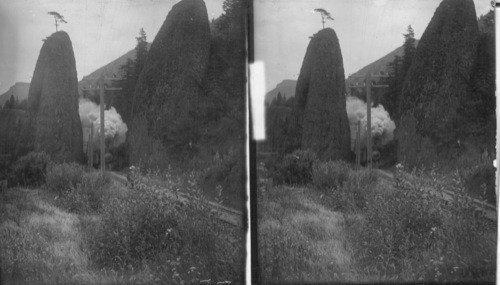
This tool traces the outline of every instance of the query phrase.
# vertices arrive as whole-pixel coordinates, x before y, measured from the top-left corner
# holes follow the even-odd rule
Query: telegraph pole
[[[367,158],[367,162],[370,173],[372,169],[372,148],[371,143],[372,145],[371,134],[371,88],[386,88],[390,86],[385,84],[380,84],[372,85],[372,70],[369,70],[365,76],[364,75],[365,81],[366,93],[367,115],[367,127],[366,132],[367,142],[366,146],[367,148],[366,152]],[[364,88],[361,86],[352,85],[347,87],[352,89],[359,88]],[[356,75],[354,76],[350,76],[350,78],[363,78],[363,75]],[[390,77],[387,75],[377,75],[376,77],[380,78],[385,77]]]
[[[367,116],[367,132],[366,130],[367,138],[367,160],[369,172],[373,171],[372,170],[372,157],[371,136],[371,71],[369,71],[366,76],[366,84]]]
[[[101,74],[100,79],[99,77],[100,110],[100,118],[101,122],[100,127],[101,131],[99,132],[101,133],[100,138],[100,157],[101,171],[102,175],[104,175],[105,169],[105,122],[104,113],[105,103],[104,94],[105,90],[122,90],[122,88],[115,88],[111,87],[109,88],[105,88],[104,83],[104,74]],[[115,80],[113,79],[106,79],[109,80]]]
[[[104,175],[105,169],[105,133],[104,112],[104,103],[105,105],[104,97],[104,76],[102,73],[99,79],[100,97],[100,158],[101,170],[101,174]]]

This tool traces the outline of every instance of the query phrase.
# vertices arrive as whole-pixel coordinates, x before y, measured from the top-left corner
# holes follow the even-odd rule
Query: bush
[[[112,197],[106,206],[103,215],[102,226],[95,236],[90,239],[94,262],[106,268],[120,269],[131,268],[140,268],[147,264],[155,264],[155,274],[168,284],[174,283],[183,283],[178,280],[191,280],[187,283],[198,283],[200,278],[216,280],[237,280],[243,267],[242,236],[232,233],[236,230],[221,223],[210,209],[208,203],[202,199],[192,176],[186,181],[178,181],[172,178],[167,185],[167,189],[154,186],[145,185],[140,178],[140,174],[135,172],[129,176],[133,186],[125,197]],[[189,200],[178,200],[178,189],[188,189]],[[231,236],[237,239],[231,241],[225,238]]]
[[[489,203],[494,205],[496,204],[495,183],[495,168],[490,164],[481,164],[473,169],[469,174],[464,177],[466,189],[473,197],[478,198],[485,200]]]
[[[213,157],[210,164],[205,167],[200,176],[202,188],[203,192],[209,197],[215,197],[217,201],[226,205],[237,209],[241,209],[244,207],[245,185],[245,174],[244,157],[239,149],[237,150],[231,150],[226,154],[219,155],[218,154]]]
[[[362,209],[364,209],[376,183],[377,179],[376,175],[366,170],[361,170],[359,171],[349,171],[344,179],[346,180],[337,187],[332,188],[327,192],[326,197],[327,204],[335,210],[340,210],[346,212],[356,212]]]
[[[51,160],[49,156],[44,152],[31,152],[26,155],[19,158],[13,165],[12,170],[11,178],[15,184],[26,186],[38,186],[42,185],[45,181],[45,177],[48,166],[51,164]]]
[[[312,182],[312,164],[316,161],[317,157],[313,151],[309,150],[296,150],[291,154],[287,154],[283,159],[277,166],[275,170],[272,174],[273,179],[276,183],[281,184],[306,184]]]
[[[60,163],[62,164],[57,164],[49,168],[47,172],[46,179],[46,186],[51,190],[59,194],[63,194],[68,192],[76,187],[82,180],[85,171],[84,167],[76,163]]]
[[[64,194],[61,198],[59,204],[64,208],[71,212],[80,214],[89,213],[94,213],[100,211],[107,200],[106,193],[106,186],[109,185],[110,179],[106,176],[102,176],[100,172],[94,172],[96,171],[87,173],[82,171],[79,181],[67,191]]]
[[[323,163],[319,162],[313,163],[312,174],[312,180],[315,186],[320,189],[327,189],[338,188],[342,186],[344,182],[348,179],[350,168],[349,164],[343,161],[329,161]]]
[[[372,191],[365,197],[366,203],[363,220],[345,225],[354,249],[354,256],[360,268],[376,272],[382,276],[392,276],[397,279],[418,280],[450,281],[465,280],[462,278],[478,278],[482,275],[470,276],[472,268],[480,268],[484,274],[488,270],[494,274],[495,255],[489,252],[485,244],[483,220],[465,193],[463,186],[457,176],[449,186],[457,195],[452,201],[445,201],[428,190],[442,187],[417,176],[415,172],[409,175],[399,168],[396,177],[396,189],[391,193]]]

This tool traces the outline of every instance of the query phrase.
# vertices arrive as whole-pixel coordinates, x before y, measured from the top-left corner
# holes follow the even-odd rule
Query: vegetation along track
[[[477,210],[484,211],[485,217],[496,222],[497,218],[497,212],[495,206],[484,202],[477,199],[471,198]],[[441,191],[437,191],[433,189],[425,189],[436,196],[446,200],[451,201],[455,195],[453,192],[443,189]],[[396,182],[392,173],[383,170],[377,169],[373,171],[375,171],[380,178],[387,180],[392,183]]]
[[[218,214],[220,220],[221,220],[235,226],[242,227],[243,225],[243,214],[242,212],[219,204],[211,201],[208,202],[212,209],[212,210]],[[123,185],[127,185],[128,181],[126,177],[118,173],[110,171],[107,171],[106,174],[112,179],[123,184]],[[190,198],[185,195],[181,194],[177,198],[184,203],[188,203]]]

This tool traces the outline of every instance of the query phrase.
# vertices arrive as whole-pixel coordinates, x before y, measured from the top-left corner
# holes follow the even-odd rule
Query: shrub
[[[50,165],[51,161],[50,157],[44,152],[31,152],[26,155],[19,158],[14,164],[12,168],[12,179],[15,184],[27,186],[38,186],[42,185],[45,181],[45,177],[47,168]]]
[[[428,190],[442,187],[420,177],[414,172],[409,175],[399,166],[396,177],[396,189],[391,193],[387,193],[375,191],[368,193],[363,220],[347,225],[347,231],[354,248],[354,257],[357,261],[359,267],[377,272],[382,276],[392,276],[397,279],[412,280],[417,280],[455,281],[470,277],[467,272],[472,268],[480,267],[485,272],[489,270],[494,273],[494,253],[489,253],[484,245],[484,236],[485,230],[480,214],[476,212],[470,199],[466,194],[458,175],[454,176],[453,182],[448,187],[452,188],[457,195],[450,201],[445,201]]]
[[[211,197],[215,197],[220,196],[218,201],[234,208],[240,208],[244,207],[245,184],[244,156],[242,155],[240,150],[231,150],[226,154],[218,155],[218,154],[213,157],[211,162],[201,173],[201,183],[204,193]]]
[[[279,184],[306,184],[312,182],[312,166],[314,162],[317,158],[316,154],[310,150],[295,150],[292,154],[288,154],[284,156],[283,160],[278,164],[275,170],[272,175],[274,181]]]
[[[465,185],[468,192],[472,195],[478,198],[485,200],[491,204],[496,205],[495,182],[495,168],[490,164],[482,164],[474,168],[468,175],[464,175]]]
[[[320,189],[328,189],[337,188],[341,187],[348,178],[350,168],[348,163],[341,161],[330,161],[322,163],[318,162],[314,163],[312,169],[312,180],[315,186]]]
[[[85,172],[84,167],[76,163],[60,163],[62,164],[57,164],[49,168],[47,172],[46,179],[46,186],[51,190],[59,194],[63,194],[67,192],[76,187],[78,183],[80,183]]]
[[[325,199],[329,205],[331,207],[336,210],[351,212],[355,212],[365,208],[367,202],[373,191],[377,179],[376,175],[366,170],[362,170],[358,171],[349,171],[344,179],[346,180],[337,187],[329,189]]]
[[[144,184],[136,170],[129,176],[133,186],[124,197],[112,197],[106,205],[103,215],[102,225],[96,236],[89,240],[92,249],[94,262],[106,268],[120,269],[129,268],[139,268],[147,264],[155,264],[155,274],[167,283],[180,282],[179,280],[189,280],[195,284],[201,278],[216,280],[238,280],[242,268],[242,236],[235,234],[235,230],[222,224],[210,209],[207,202],[202,199],[192,176],[186,181],[178,181],[174,179],[168,181],[166,188],[161,188]],[[190,196],[189,200],[179,200],[179,189],[185,189]],[[231,241],[225,238],[228,236],[236,239]],[[196,269],[196,273],[190,270],[191,266]]]
[[[80,214],[87,213],[95,213],[102,209],[106,200],[106,186],[108,186],[110,181],[107,176],[102,176],[100,172],[93,171],[88,173],[82,172],[79,180],[74,187],[72,184],[70,190],[64,193],[59,202],[61,206],[71,212]]]
[[[129,153],[128,151],[129,164],[138,165],[145,168],[156,169],[154,168],[167,169],[171,161],[170,157],[167,154],[166,150],[161,141],[152,137],[148,133],[148,124],[144,118],[135,118],[130,127],[127,140]]]

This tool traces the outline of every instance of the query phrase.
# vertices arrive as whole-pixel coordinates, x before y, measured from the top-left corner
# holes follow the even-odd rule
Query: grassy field
[[[262,194],[258,200],[259,256],[263,269],[262,274],[265,280],[294,281],[335,281],[349,279],[349,270],[352,266],[351,253],[344,246],[346,239],[345,233],[339,230],[344,219],[342,214],[328,209],[319,201],[320,196],[306,188],[278,186]]]
[[[2,193],[0,235],[2,241],[0,249],[2,276],[2,284],[189,284],[209,280],[206,284],[214,284],[220,281],[230,281],[234,284],[241,284],[243,280],[245,252],[242,230],[218,221],[203,201],[181,205],[166,196],[165,191],[180,191],[187,189],[177,181],[171,181],[170,187],[162,188],[138,185],[130,189],[119,183],[100,178],[97,172],[83,172],[81,167],[74,165],[63,165],[48,172],[46,184],[38,187],[12,187]]]
[[[370,176],[367,172],[350,170],[348,165],[331,163],[321,167],[313,166],[314,172],[312,181],[303,185],[272,185],[260,183],[258,191],[258,233],[260,277],[263,283],[290,282],[483,282],[494,282],[496,266],[496,222],[490,221],[473,209],[465,196],[458,195],[456,200],[446,203],[435,197],[417,189],[415,182],[419,177],[411,174],[412,180],[400,183],[407,175],[396,176],[397,183]],[[422,179],[421,184],[430,185],[428,180]]]

